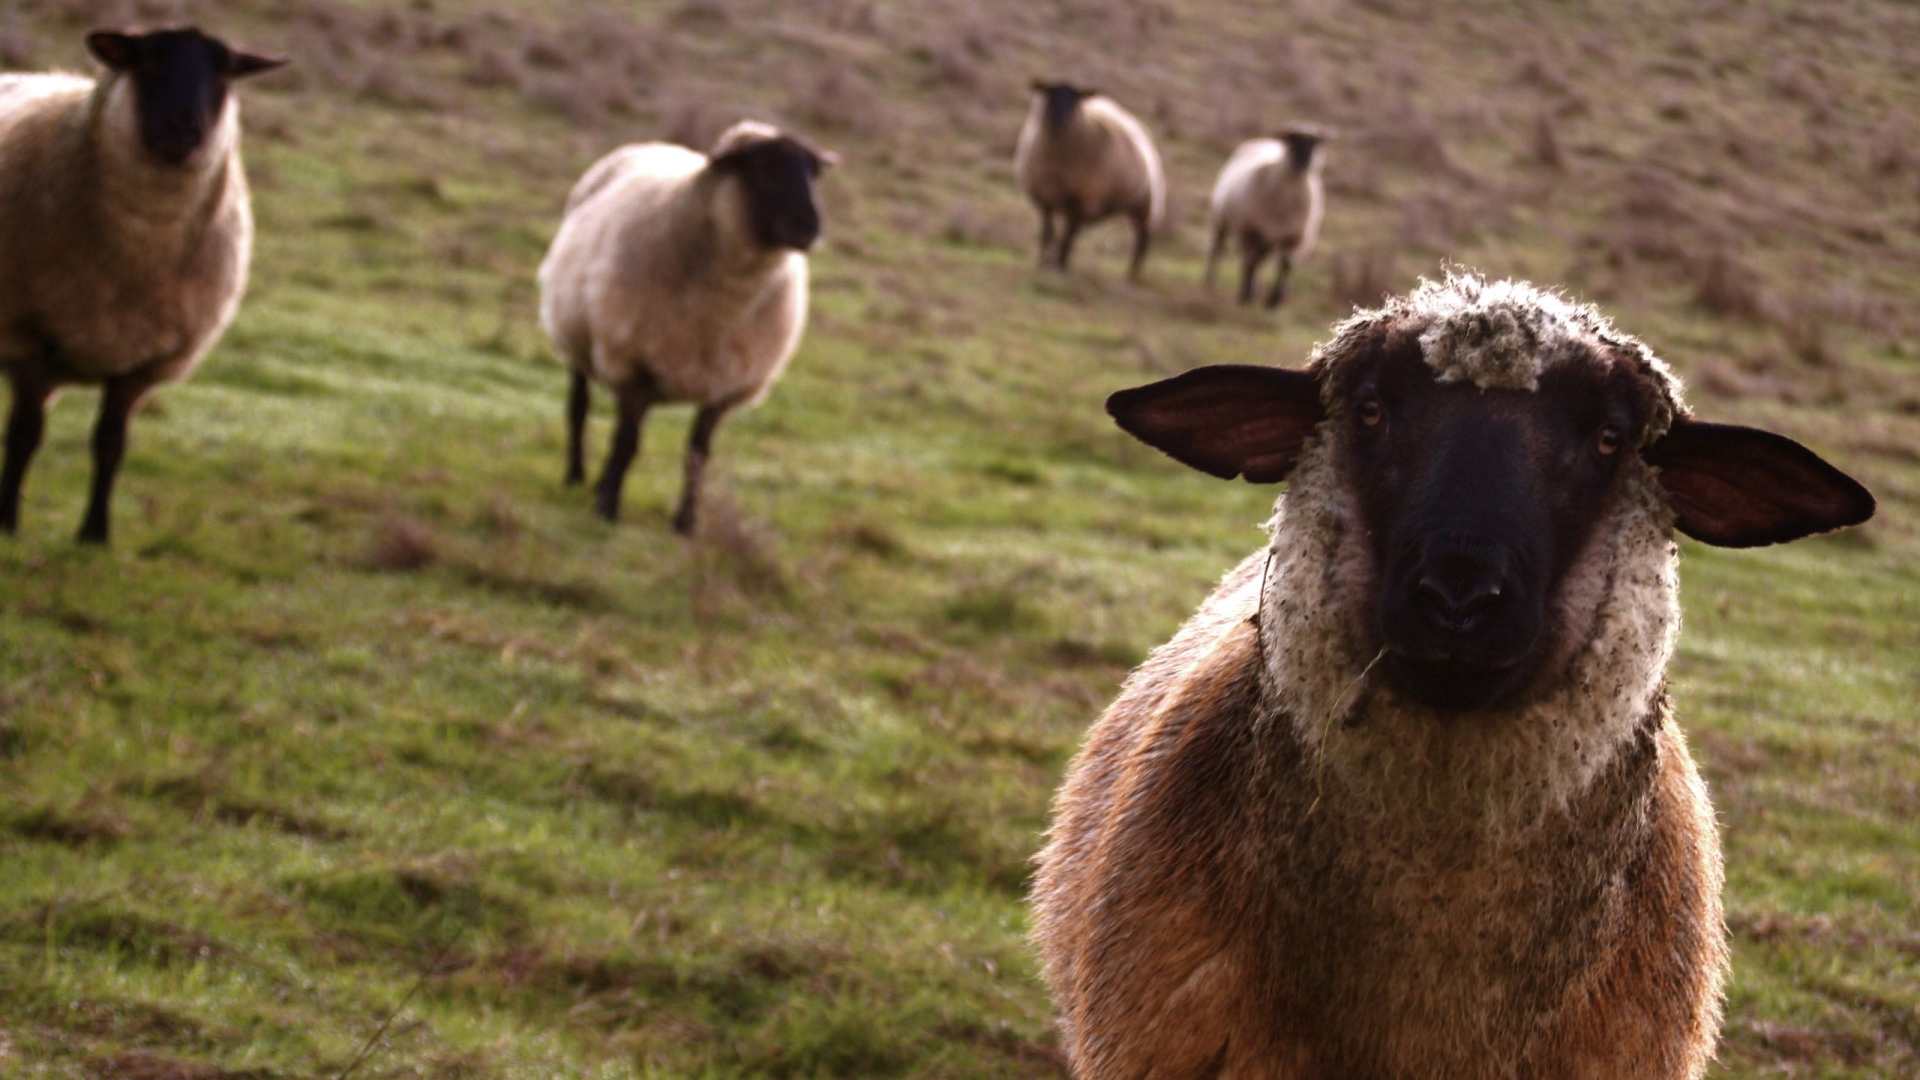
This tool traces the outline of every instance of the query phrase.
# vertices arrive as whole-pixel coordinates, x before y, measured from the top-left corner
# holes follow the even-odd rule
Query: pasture
[[[1047,998],[1024,938],[1023,890],[1054,788],[1082,733],[1128,672],[1261,537],[1275,490],[1205,479],[1126,439],[1101,411],[1107,393],[1207,362],[1299,364],[1333,320],[1447,261],[1566,286],[1651,343],[1681,373],[1702,416],[1764,425],[1805,441],[1875,490],[1881,513],[1854,533],[1743,553],[1683,544],[1684,625],[1672,689],[1723,825],[1735,967],[1718,1077],[1863,1078],[1920,1073],[1920,101],[1920,12],[1896,0],[1726,0],[1678,21],[1669,3],[1444,5],[1423,0],[1312,0],[1251,12],[1223,1],[932,5],[754,0],[603,3],[18,0],[0,14],[0,70],[82,69],[89,26],[182,18],[295,63],[241,89],[258,234],[250,293],[234,326],[191,382],[165,390],[133,424],[110,552],[76,547],[94,393],[71,390],[55,407],[14,538],[0,538],[0,1075],[185,1080],[292,1077],[1058,1077]],[[808,338],[768,402],[720,431],[700,537],[669,532],[688,409],[655,412],[616,527],[561,483],[564,377],[536,322],[533,275],[573,178],[612,144],[664,136],[701,145],[739,115],[785,121],[834,151]],[[1162,140],[1174,217],[1137,286],[1125,283],[1125,225],[1092,228],[1066,277],[1033,269],[1036,224],[1008,168],[1030,76],[1072,73],[1125,101]],[[1326,225],[1277,316],[1199,290],[1206,188],[1234,143],[1299,118],[1332,124]],[[602,393],[588,435],[596,464],[610,427]]]

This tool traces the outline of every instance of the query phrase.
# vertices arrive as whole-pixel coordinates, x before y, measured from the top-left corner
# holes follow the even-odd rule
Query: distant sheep
[[[1675,529],[1721,547],[1769,544],[1863,522],[1875,509],[1869,492],[1800,445],[1773,433],[1694,420],[1665,364],[1594,311],[1525,285],[1457,275],[1345,321],[1304,370],[1213,366],[1112,396],[1108,408],[1126,431],[1212,476],[1291,484],[1272,517],[1270,546],[1234,569],[1183,629],[1133,674],[1068,771],[1033,889],[1034,929],[1077,1077],[1104,1078],[1698,1078],[1716,1044],[1728,957],[1721,908],[1722,865],[1712,811],[1671,710],[1665,675],[1679,626]]]
[[[92,442],[94,477],[80,541],[108,541],[110,493],[125,450],[128,419],[156,386],[186,378],[233,318],[245,288],[253,234],[249,197],[239,150],[240,120],[231,82],[278,67],[286,61],[233,49],[189,26],[146,33],[95,31],[86,40],[91,53],[109,70],[97,80],[62,74],[0,75],[0,366],[13,392],[0,483],[0,532],[16,531],[22,483],[43,437],[46,407],[61,386],[101,383],[104,395]]]
[[[1264,304],[1273,309],[1284,300],[1293,263],[1306,255],[1316,241],[1324,211],[1321,146],[1329,136],[1318,128],[1290,128],[1275,137],[1255,139],[1240,144],[1219,174],[1211,199],[1211,238],[1204,277],[1208,289],[1214,285],[1219,257],[1229,236],[1238,237],[1244,265],[1238,301],[1250,304],[1259,267],[1269,254],[1278,254],[1277,274]]]
[[[612,388],[618,407],[617,429],[596,492],[597,510],[609,522],[617,518],[625,475],[638,450],[641,424],[653,404],[690,402],[699,406],[685,459],[685,487],[673,526],[684,535],[694,531],[703,472],[714,431],[729,411],[761,401],[787,364],[803,334],[808,308],[808,251],[822,234],[814,182],[833,157],[772,126],[750,121],[736,124],[720,137],[711,156],[666,143],[634,144],[613,151],[587,170],[568,200],[564,219],[539,273],[543,325],[573,374],[568,405],[567,483],[584,482],[583,438],[592,378]]]
[[[1080,227],[1122,213],[1133,223],[1135,240],[1128,275],[1137,281],[1154,231],[1159,228],[1165,213],[1165,179],[1159,155],[1144,127],[1130,112],[1095,90],[1036,80],[1032,83],[1035,98],[1018,141],[1014,165],[1017,180],[1041,216],[1039,263],[1065,269]],[[1055,248],[1055,214],[1064,217],[1064,229]]]

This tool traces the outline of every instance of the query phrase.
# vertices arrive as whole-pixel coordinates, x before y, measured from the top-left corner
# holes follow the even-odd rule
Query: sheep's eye
[[[1358,410],[1358,416],[1363,424],[1370,427],[1377,426],[1384,417],[1384,410],[1379,400],[1375,398],[1369,398],[1360,403]]]
[[[1600,430],[1596,440],[1596,449],[1602,456],[1609,456],[1613,454],[1620,448],[1622,440],[1618,431],[1611,427],[1605,427]]]

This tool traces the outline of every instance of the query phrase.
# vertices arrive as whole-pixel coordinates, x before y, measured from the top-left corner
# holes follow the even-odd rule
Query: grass
[[[391,1015],[355,1077],[1059,1076],[1061,1064],[1023,926],[1022,888],[1063,765],[1122,677],[1254,543],[1273,492],[1184,473],[1113,430],[1099,406],[1107,392],[1203,362],[1297,362],[1344,308],[1333,293],[1407,284],[1442,259],[1567,283],[1652,341],[1692,378],[1702,413],[1787,430],[1837,459],[1881,494],[1881,517],[1853,535],[1746,553],[1684,547],[1686,623],[1673,684],[1724,824],[1737,967],[1718,1077],[1881,1077],[1920,1069],[1920,664],[1920,399],[1914,395],[1915,174],[1894,129],[1920,105],[1898,42],[1920,40],[1910,8],[1867,0],[1814,14],[1782,0],[1731,6],[1676,37],[1649,0],[1590,17],[1495,4],[1459,18],[1413,0],[1301,4],[1287,22],[1206,3],[991,9],[705,0],[608,8],[571,0],[525,14],[451,0],[411,6],[233,1],[183,11],[297,64],[245,90],[259,238],[250,297],[219,350],[135,423],[111,553],[71,545],[84,491],[90,392],[63,399],[28,487],[21,535],[0,553],[0,1073],[37,1077],[336,1077]],[[532,275],[570,181],[609,144],[673,130],[694,137],[742,112],[798,120],[847,160],[823,185],[829,223],[807,344],[768,403],[720,431],[710,521],[692,544],[667,531],[686,416],[659,412],[615,528],[560,484],[563,377],[535,325]],[[1067,68],[1072,57],[1163,132],[1180,222],[1137,287],[1120,281],[1125,236],[1093,231],[1070,278],[1031,270],[1032,224],[1006,173],[1026,78]],[[1234,139],[1299,115],[1340,123],[1325,242],[1277,319],[1199,293],[1201,195]],[[79,34],[118,5],[28,0],[0,21],[8,61],[80,66]],[[1802,293],[1821,298],[1822,337],[1808,345]]]

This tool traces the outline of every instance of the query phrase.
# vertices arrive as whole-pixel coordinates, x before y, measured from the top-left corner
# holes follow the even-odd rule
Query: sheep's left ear
[[[1875,500],[1867,489],[1804,446],[1784,436],[1755,428],[1677,420],[1665,435],[1642,452],[1645,460],[1659,468],[1659,480],[1675,513],[1677,528],[1688,536],[1715,546],[1739,548],[1781,543],[1863,523],[1875,512]]]
[[[264,55],[237,50],[230,50],[226,71],[229,78],[244,78],[276,69],[283,66],[289,62],[289,58]]]
[[[99,62],[114,71],[124,71],[131,67],[137,58],[140,42],[139,35],[119,31],[97,30],[90,33],[86,39],[88,50]]]
[[[1324,417],[1318,380],[1307,372],[1249,365],[1219,365],[1198,368],[1166,380],[1112,394],[1106,408],[1123,430],[1185,464],[1225,480],[1243,476],[1251,483],[1275,483],[1285,478],[1296,464],[1303,443]]]

